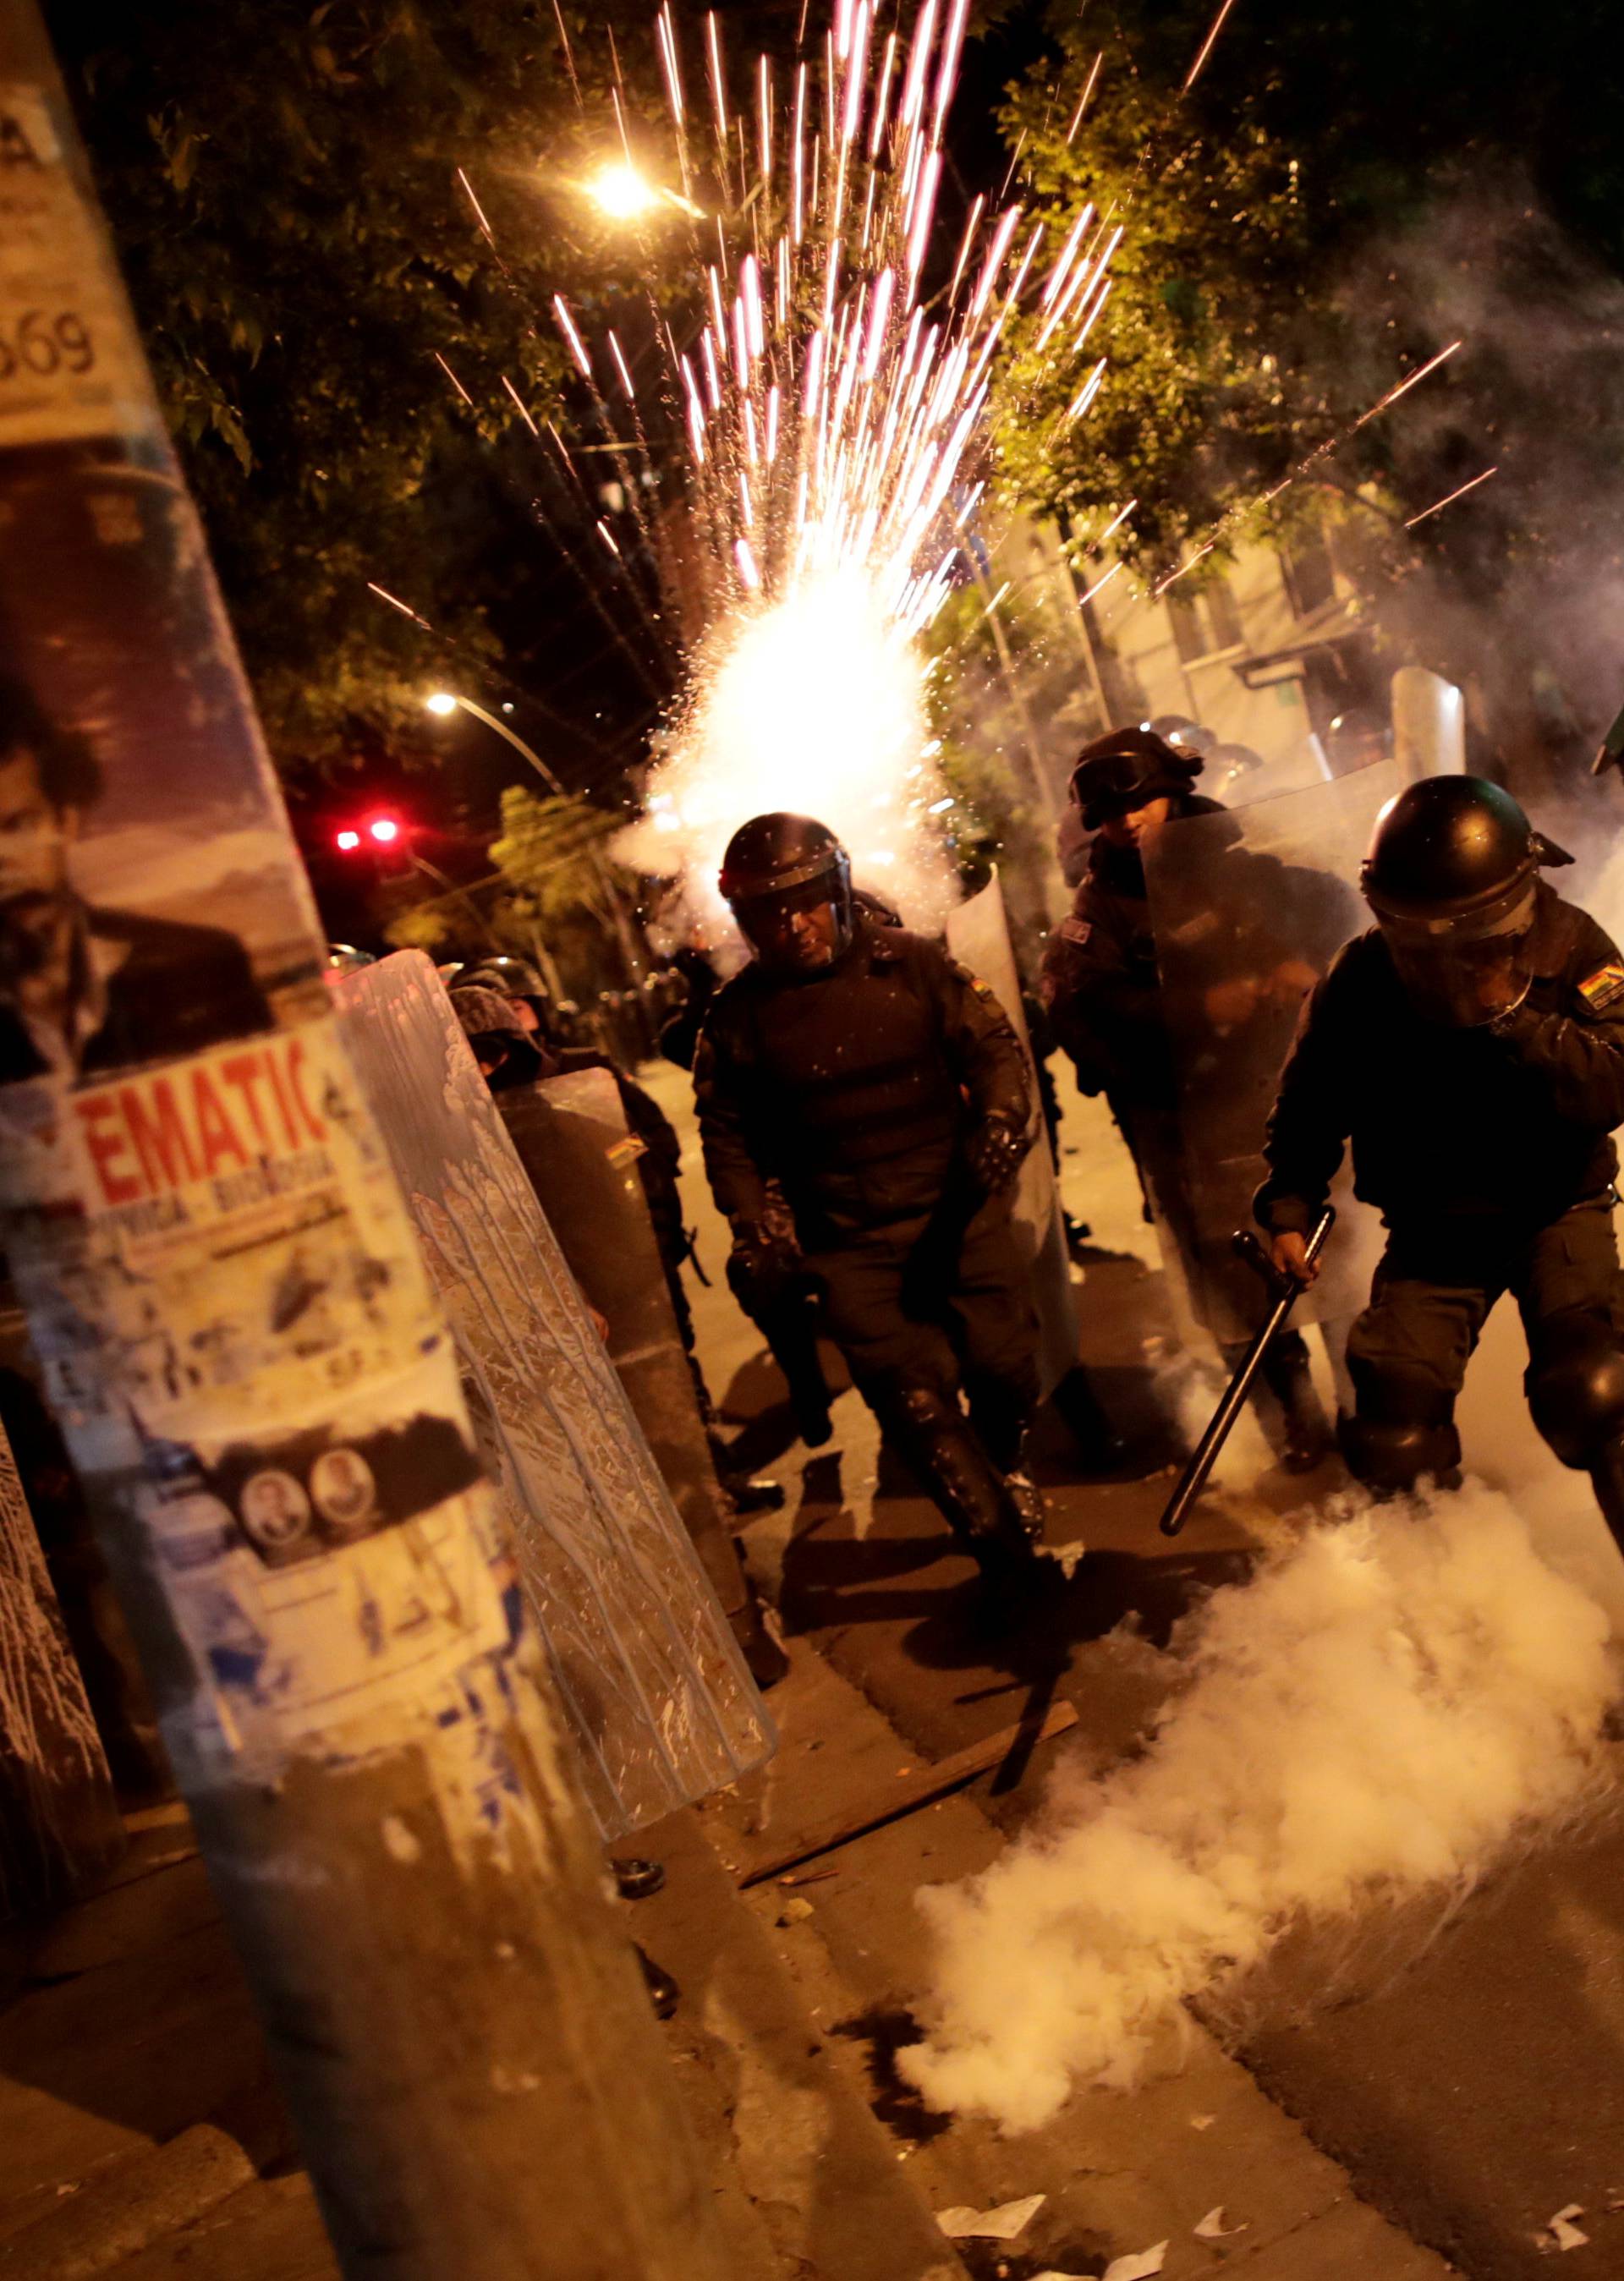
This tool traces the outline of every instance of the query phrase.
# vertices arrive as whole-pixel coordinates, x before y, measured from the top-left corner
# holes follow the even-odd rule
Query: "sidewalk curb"
[[[897,2150],[862,2096],[834,2061],[771,1943],[690,1811],[675,1815],[638,1837],[670,1872],[667,1890],[656,1901],[637,1904],[632,1926],[681,1982],[684,2000],[673,2026],[699,2045],[707,2069],[724,2086],[734,2168],[787,2271],[816,2273],[822,2281],[967,2281],[967,2270],[897,2159]]]
[[[0,2275],[5,2281],[85,2281],[190,2224],[255,2178],[253,2166],[236,2142],[211,2124],[199,2122],[164,2145],[134,2153],[96,2170],[68,2200],[0,2245]]]

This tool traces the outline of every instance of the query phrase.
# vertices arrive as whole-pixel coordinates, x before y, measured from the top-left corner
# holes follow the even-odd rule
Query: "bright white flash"
[[[624,837],[628,860],[655,874],[684,873],[697,916],[716,913],[715,878],[728,839],[750,816],[776,808],[811,814],[838,831],[851,853],[856,882],[871,884],[899,907],[909,924],[937,928],[955,898],[939,832],[924,821],[944,789],[926,751],[929,736],[924,696],[924,660],[906,633],[885,610],[867,574],[849,567],[802,579],[776,603],[731,613],[709,635],[685,722],[650,780],[651,810],[658,802],[658,841],[645,823]]]
[[[615,220],[634,220],[660,202],[660,192],[630,166],[623,162],[606,166],[585,185],[589,194],[606,214]]]

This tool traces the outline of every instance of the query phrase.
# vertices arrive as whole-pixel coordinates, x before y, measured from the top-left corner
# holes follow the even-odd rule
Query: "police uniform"
[[[730,839],[717,883],[755,957],[717,994],[699,1039],[694,1076],[707,1174],[735,1235],[729,1280],[755,1315],[814,1295],[865,1397],[982,1572],[994,1610],[1012,1607],[1031,1581],[1041,1504],[1019,1466],[1022,1435],[1040,1391],[1037,1321],[1012,1228],[1009,1192],[1033,1136],[1025,1064],[1019,1040],[994,995],[932,941],[903,930],[854,889],[848,851],[818,819],[777,810],[749,819]]]
[[[966,1173],[966,1135],[990,1117],[1025,1130],[1031,1114],[1025,1059],[1016,1035],[992,992],[929,939],[860,916],[852,945],[820,974],[785,978],[754,961],[721,988],[708,1011],[695,1057],[696,1094],[707,1171],[719,1207],[735,1226],[788,1228],[822,1292],[825,1323],[866,1399],[887,1420],[905,1388],[926,1385],[949,1402],[963,1381],[991,1453],[1012,1463],[1020,1426],[1039,1398],[1037,1321],[1013,1233],[1009,1194],[983,1195]]]
[[[1055,1033],[1075,1063],[1079,1088],[1087,1095],[1103,1094],[1135,1164],[1147,1206],[1173,1243],[1191,1305],[1232,1367],[1246,1349],[1260,1296],[1228,1243],[1204,1231],[1190,1190],[1174,1058],[1166,1024],[1156,943],[1141,854],[1101,835],[1095,839],[1070,915],[1049,937],[1039,988]],[[1308,1350],[1299,1333],[1287,1331],[1272,1343],[1252,1397],[1262,1424],[1289,1465],[1311,1465],[1329,1447],[1329,1431],[1311,1389]],[[1236,860],[1256,865],[1260,874],[1259,901],[1264,904],[1295,886],[1290,867],[1237,852]],[[1170,823],[1222,813],[1221,803],[1186,791],[1171,793]],[[1249,939],[1227,945],[1236,971],[1249,970],[1257,946]]]
[[[1135,848],[1118,847],[1100,835],[1091,844],[1087,870],[1075,893],[1071,911],[1048,939],[1040,972],[1040,992],[1056,1038],[1076,1064],[1079,1086],[1088,1094],[1104,1094],[1119,1122],[1133,1110],[1172,1111],[1177,1107],[1177,1089],[1162,1005],[1161,983],[1142,860]],[[1218,802],[1187,793],[1174,797],[1169,821],[1221,812]]]
[[[1528,988],[1520,1006],[1490,1023],[1455,1028],[1419,1010],[1380,927],[1349,943],[1310,999],[1267,1130],[1268,1179],[1257,1195],[1258,1218],[1272,1232],[1309,1229],[1350,1139],[1356,1195],[1382,1213],[1389,1235],[1367,1309],[1353,1325],[1347,1356],[1357,1403],[1342,1433],[1352,1470],[1377,1488],[1405,1488],[1424,1473],[1448,1473],[1460,1458],[1452,1409],[1485,1318],[1503,1291],[1516,1296],[1531,1351],[1526,1385],[1535,1423],[1566,1464],[1594,1468],[1624,1410],[1617,1345],[1624,1325],[1611,1206],[1618,1159],[1609,1133],[1624,1117],[1624,963],[1600,925],[1538,881],[1527,942]]]

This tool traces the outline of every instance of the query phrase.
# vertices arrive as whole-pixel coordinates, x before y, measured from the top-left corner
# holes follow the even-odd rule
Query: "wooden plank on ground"
[[[741,1890],[781,1875],[962,1788],[1015,1754],[1029,1755],[1037,1744],[1062,1734],[1077,1722],[1077,1711],[1069,1701],[1053,1703],[1040,1721],[1017,1722],[944,1759],[909,1768],[885,1793],[872,1797],[867,1804],[806,1825],[769,1852],[757,1855],[737,1873]]]

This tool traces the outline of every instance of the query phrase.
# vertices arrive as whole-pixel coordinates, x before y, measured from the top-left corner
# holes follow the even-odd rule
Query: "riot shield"
[[[1040,1363],[1043,1396],[1049,1396],[1078,1363],[1079,1335],[1056,1171],[1039,1110],[1036,1076],[1022,1006],[1019,979],[1009,932],[1001,885],[995,874],[987,885],[949,913],[945,930],[947,947],[956,959],[992,987],[1016,1031],[1030,1066],[1036,1140],[1023,1162],[1015,1196],[1013,1226],[1029,1276],[1040,1332]]]
[[[1263,1287],[1231,1251],[1233,1231],[1252,1226],[1252,1196],[1267,1171],[1261,1153],[1264,1129],[1303,1000],[1343,943],[1370,922],[1356,883],[1378,811],[1402,783],[1396,764],[1384,762],[1333,781],[1250,807],[1171,823],[1147,849],[1145,863],[1169,1038],[1178,1078],[1179,1115],[1143,1138],[1142,1163],[1167,1265],[1187,1292],[1191,1313],[1224,1346],[1249,1338],[1267,1310]],[[1379,1222],[1353,1199],[1346,1166],[1333,1190],[1339,1218],[1319,1280],[1297,1304],[1298,1321],[1345,1318],[1365,1305],[1380,1244]]]
[[[619,1836],[735,1780],[772,1749],[771,1729],[714,1594],[429,960],[406,952],[332,984],[350,1051],[408,1200],[427,1262],[453,1327],[480,1453],[507,1505],[522,1575],[576,1743],[583,1782],[605,1837]]]
[[[1403,782],[1417,781],[1429,775],[1465,772],[1464,697],[1458,687],[1424,668],[1405,665],[1394,674],[1392,686],[1394,739],[1397,764]]]
[[[607,1069],[574,1071],[502,1094],[498,1107],[537,1195],[545,1201],[568,1265],[584,1295],[607,1323],[607,1350],[654,1460],[729,1620],[747,1607],[743,1573],[727,1527],[731,1513],[720,1488],[637,1165],[642,1144],[630,1134],[615,1078]]]
[[[127,1842],[95,1718],[69,1640],[9,1434],[0,1424],[0,1921],[65,1901],[116,1862]]]

